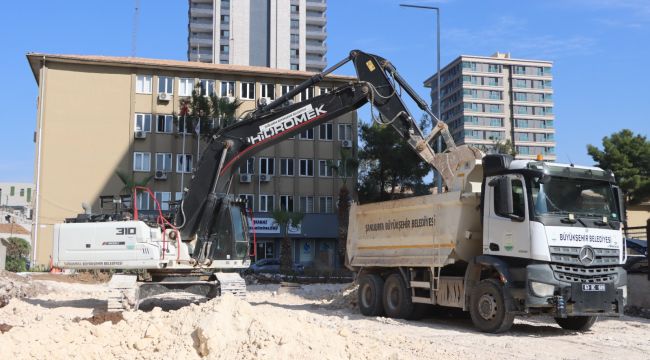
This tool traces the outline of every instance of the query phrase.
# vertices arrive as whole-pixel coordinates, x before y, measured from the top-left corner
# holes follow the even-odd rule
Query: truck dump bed
[[[428,195],[362,205],[353,204],[350,210],[350,219],[347,242],[347,252],[349,264],[352,268],[367,267],[393,267],[402,266],[425,267],[443,266],[458,260],[466,260],[481,253],[482,241],[482,233],[480,221],[480,195],[476,193],[465,193],[458,191],[440,194]]]

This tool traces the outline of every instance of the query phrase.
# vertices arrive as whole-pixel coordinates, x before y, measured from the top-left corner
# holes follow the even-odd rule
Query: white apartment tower
[[[318,72],[326,68],[326,37],[326,0],[189,0],[188,51],[188,60],[224,64],[256,66]]]
[[[496,142],[512,141],[517,158],[534,159],[540,154],[546,160],[556,160],[554,133],[555,133],[553,107],[552,62],[538,60],[512,59],[508,53],[497,53],[489,57],[461,55],[446,66],[441,69],[441,120],[446,122],[457,144],[471,144],[489,152]],[[437,90],[438,74],[434,74],[423,84],[431,89],[432,109],[437,113],[438,94]]]

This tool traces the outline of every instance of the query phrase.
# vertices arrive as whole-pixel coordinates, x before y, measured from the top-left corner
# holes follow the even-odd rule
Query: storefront
[[[324,269],[330,269],[340,267],[337,261],[336,252],[338,233],[338,223],[336,214],[306,214],[299,226],[290,226],[288,231],[292,246],[292,253],[294,262],[303,264],[305,268]],[[283,236],[282,230],[268,213],[254,213],[253,219],[249,218],[249,228],[251,240],[255,242],[256,256],[253,260],[269,258],[279,258],[281,254],[281,243]]]

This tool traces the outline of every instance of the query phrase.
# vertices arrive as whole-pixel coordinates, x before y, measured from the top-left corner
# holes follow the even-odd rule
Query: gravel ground
[[[180,298],[170,302],[155,301],[141,311],[106,316],[105,284],[85,284],[33,279],[42,290],[38,295],[11,299],[8,305],[0,309],[0,346],[4,357],[17,359],[28,358],[168,358],[171,354],[178,358],[253,359],[295,358],[406,359],[465,359],[479,356],[483,359],[588,359],[607,358],[650,359],[650,320],[632,317],[599,320],[587,334],[563,330],[548,318],[517,319],[511,331],[498,335],[483,334],[475,331],[468,317],[452,317],[443,313],[432,315],[420,321],[407,321],[378,317],[362,317],[354,307],[355,293],[350,284],[330,285],[305,285],[296,289],[281,288],[277,285],[250,285],[245,302],[232,296],[188,306],[188,299]]]

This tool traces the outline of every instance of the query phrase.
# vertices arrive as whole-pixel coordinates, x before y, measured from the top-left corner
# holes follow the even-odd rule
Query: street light
[[[441,87],[440,76],[441,78],[440,69],[440,9],[437,7],[417,5],[405,4],[400,4],[401,7],[415,8],[418,9],[432,10],[436,11],[436,45],[437,67],[437,117],[439,121],[441,117]],[[439,173],[437,177],[436,175],[438,193],[442,193],[442,179]],[[437,151],[438,153],[442,152],[442,141],[441,136],[438,136],[437,141]]]

